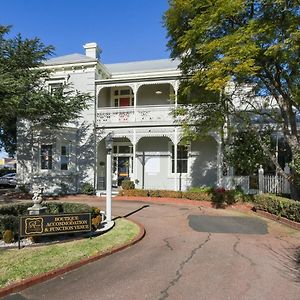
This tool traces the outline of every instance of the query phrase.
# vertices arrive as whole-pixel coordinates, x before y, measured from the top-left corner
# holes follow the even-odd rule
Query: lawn
[[[117,246],[119,246],[133,239],[139,232],[139,227],[132,222],[125,219],[118,219],[116,222],[115,227],[110,231],[100,236],[89,239],[89,238],[80,240],[46,246],[34,247],[26,247],[20,250],[16,249],[4,249],[0,250],[0,288],[8,285],[14,282],[53,270],[72,263],[77,262],[84,258],[109,250]]]

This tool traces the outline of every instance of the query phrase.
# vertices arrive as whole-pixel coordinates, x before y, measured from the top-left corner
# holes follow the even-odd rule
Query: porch
[[[218,168],[218,161],[219,149],[218,144],[213,137],[209,137],[204,141],[193,142],[189,145],[184,145],[180,144],[180,138],[174,139],[174,133],[169,133],[165,132],[164,136],[158,132],[151,132],[151,136],[140,136],[135,132],[134,136],[128,135],[124,136],[116,130],[114,134],[112,157],[112,186],[115,187],[121,186],[123,179],[129,179],[135,183],[136,188],[143,189],[184,190],[192,186],[210,185],[212,186],[218,184],[220,168]],[[106,190],[106,152],[104,138],[98,142],[97,153],[97,191]]]

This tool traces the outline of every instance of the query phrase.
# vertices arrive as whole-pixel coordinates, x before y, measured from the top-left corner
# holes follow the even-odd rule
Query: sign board
[[[91,213],[82,213],[78,214],[69,214],[47,215],[36,215],[20,216],[20,237],[31,236],[40,236],[62,234],[71,233],[86,232],[91,231]]]

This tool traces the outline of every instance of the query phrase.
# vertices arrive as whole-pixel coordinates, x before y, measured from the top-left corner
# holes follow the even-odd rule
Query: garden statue
[[[33,192],[33,195],[32,200],[34,205],[33,206],[28,208],[29,215],[38,215],[44,213],[46,209],[46,207],[42,207],[41,202],[42,204],[43,198],[43,188],[39,188]]]
[[[32,199],[35,207],[38,207],[40,204],[41,206],[41,204],[43,200],[43,188],[39,188],[39,189],[33,192],[33,196]]]

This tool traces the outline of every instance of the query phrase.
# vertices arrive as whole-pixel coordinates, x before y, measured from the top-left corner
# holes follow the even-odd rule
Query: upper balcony
[[[101,109],[97,109],[97,127],[109,127],[132,126],[136,126],[153,125],[157,126],[166,125],[170,125],[174,124],[174,119],[172,116],[172,112],[175,107],[174,103],[173,105],[153,105],[141,106],[134,108],[135,107],[115,108],[116,107]]]
[[[114,85],[107,85],[100,87],[98,91],[96,119],[97,119],[97,127],[126,127],[130,126],[134,127],[139,126],[151,126],[174,125],[174,120],[172,113],[176,105],[176,95],[174,82],[146,82],[144,83],[133,83]]]

